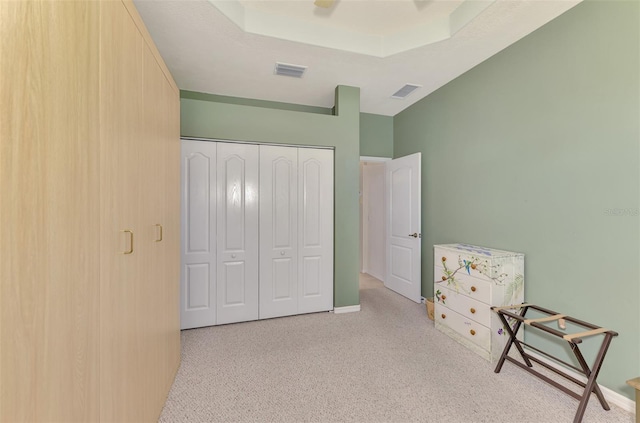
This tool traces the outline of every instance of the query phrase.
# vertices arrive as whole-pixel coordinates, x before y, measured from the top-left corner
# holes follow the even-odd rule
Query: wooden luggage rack
[[[591,392],[595,394],[605,410],[610,409],[596,381],[598,374],[611,341],[619,333],[531,304],[522,304],[509,306],[497,306],[491,307],[498,315],[509,337],[504,349],[495,369],[495,373],[499,373],[506,359],[580,401],[573,423],[581,423]],[[523,323],[563,339],[568,342],[581,368],[575,366],[517,339],[516,336]],[[591,369],[588,365],[578,346],[584,338],[602,334],[604,338]],[[532,369],[532,361],[548,369],[585,389],[581,395],[554,380]],[[584,375],[587,379],[586,383],[525,352],[523,346],[535,351]],[[543,323],[558,321],[559,325],[564,327],[566,321],[588,330],[572,334],[568,334],[549,327]],[[546,317],[526,319],[525,316],[529,308],[546,315]],[[508,355],[512,345],[516,347],[525,364]],[[513,319],[513,327],[508,323],[507,318]],[[514,310],[521,309],[518,314],[507,310]]]

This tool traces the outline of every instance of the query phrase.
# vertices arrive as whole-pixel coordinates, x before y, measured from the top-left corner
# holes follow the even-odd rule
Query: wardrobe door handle
[[[155,242],[161,242],[163,239],[163,226],[160,224],[155,224],[156,227],[159,227],[160,231],[159,232],[159,239],[156,239]]]
[[[127,233],[130,235],[130,247],[128,251],[123,252],[123,254],[128,255],[133,253],[134,251],[134,234],[132,230],[130,230],[126,229],[128,230],[123,230],[120,232]]]

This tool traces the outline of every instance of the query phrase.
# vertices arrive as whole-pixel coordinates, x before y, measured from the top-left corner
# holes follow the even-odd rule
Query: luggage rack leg
[[[522,347],[519,341],[516,337],[521,325],[524,321],[524,316],[529,306],[524,306],[520,312],[512,329],[505,317],[502,311],[498,311],[498,316],[502,323],[504,328],[509,336],[509,338],[495,368],[494,372],[499,373],[504,363],[508,356],[509,351],[512,345],[515,345],[524,361],[528,367],[533,367]]]
[[[594,392],[599,400],[602,407],[606,410],[611,410],[603,395],[596,381],[598,375],[605,356],[613,336],[609,333],[605,333],[605,337],[593,365],[593,370],[589,369],[587,364],[578,347],[575,343],[570,342],[571,348],[588,378],[577,412],[574,419],[574,422],[581,422],[589,400],[591,392]]]

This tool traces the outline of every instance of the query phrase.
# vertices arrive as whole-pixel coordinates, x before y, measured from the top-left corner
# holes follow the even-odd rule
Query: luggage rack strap
[[[574,339],[582,338],[595,335],[602,333],[608,332],[612,332],[609,329],[605,328],[599,328],[588,331],[587,331],[571,334],[567,334],[563,336],[563,339],[572,343]]]
[[[491,309],[497,312],[497,311],[505,309],[513,309],[527,307],[531,306],[531,304],[522,303],[524,304],[520,304],[501,306],[492,306]]]
[[[565,314],[556,314],[556,315],[539,318],[533,319],[525,319],[524,322],[525,324],[529,325],[534,322],[545,322],[558,320],[567,317],[567,315]]]

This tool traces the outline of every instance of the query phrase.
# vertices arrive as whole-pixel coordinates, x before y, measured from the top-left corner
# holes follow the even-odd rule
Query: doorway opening
[[[392,158],[378,157],[364,157],[360,158],[360,271],[384,282],[386,269],[386,256],[385,245],[386,233],[385,212],[386,208],[385,197],[385,163]]]

